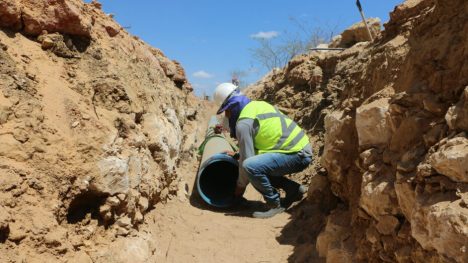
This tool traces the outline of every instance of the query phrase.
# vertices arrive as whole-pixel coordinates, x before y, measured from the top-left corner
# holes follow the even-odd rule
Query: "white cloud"
[[[215,77],[214,76],[214,75],[209,73],[202,70],[195,72],[191,75],[193,75],[193,77],[206,79],[211,78]]]
[[[250,35],[251,38],[264,39],[269,39],[277,37],[280,34],[276,31],[270,31],[266,32],[260,31],[260,32]]]

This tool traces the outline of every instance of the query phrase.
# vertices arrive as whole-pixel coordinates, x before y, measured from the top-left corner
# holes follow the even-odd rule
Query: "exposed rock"
[[[9,232],[8,239],[12,241],[17,243],[26,238],[27,234],[27,233],[23,226],[15,222],[16,223],[10,223],[9,226]]]
[[[445,113],[447,109],[446,105],[444,103],[440,103],[437,99],[437,97],[431,94],[432,95],[427,96],[423,99],[423,103],[424,109],[432,113],[439,115]]]
[[[53,39],[49,37],[44,37],[41,42],[41,46],[44,50],[51,49],[53,46],[54,48],[55,43]]]
[[[387,172],[387,174],[377,175],[368,172],[363,175],[361,194],[360,205],[366,212],[372,216],[377,220],[383,215],[390,215],[398,213],[398,207],[396,203],[396,194],[393,180],[393,176]]]
[[[171,171],[175,164],[174,157],[178,156],[182,138],[181,130],[179,126],[179,121],[173,109],[166,109],[165,115],[162,119],[154,113],[148,113],[144,115],[143,130],[148,132],[149,135],[148,146],[156,162],[158,162],[163,170],[167,171]],[[169,130],[171,132],[162,132]]]
[[[399,222],[397,218],[393,216],[387,215],[386,215],[378,218],[378,222],[376,226],[376,228],[378,231],[380,233],[384,235],[390,235],[395,232],[395,231],[399,224]]]
[[[346,48],[351,46],[359,42],[370,41],[368,33],[365,24],[362,22],[358,22],[347,29],[341,34],[341,38],[337,44],[338,38],[334,40],[332,47],[342,47]],[[379,18],[368,18],[367,23],[371,32],[371,33],[374,38],[380,33],[381,23]]]
[[[22,26],[21,21],[21,9],[18,3],[18,0],[1,0],[0,3],[0,27],[8,27],[17,30],[21,29]]]
[[[63,1],[63,0],[51,2],[24,0],[22,2],[22,17],[24,25],[24,30],[27,34],[38,35],[44,30],[51,32],[57,32],[81,36],[90,37],[92,25],[91,24],[91,19],[87,18],[83,13],[83,9],[82,4],[75,0],[71,1]]]
[[[130,218],[125,216],[126,217],[119,218],[116,222],[117,225],[119,226],[127,229],[131,227],[132,223],[131,224],[131,220]]]
[[[126,194],[118,194],[117,197],[120,201],[124,201],[126,198]]]
[[[101,175],[93,181],[90,187],[96,191],[108,194],[113,195],[120,193],[127,193],[129,189],[128,165],[127,161],[114,156],[111,156],[99,161],[98,165]]]
[[[128,166],[128,172],[130,187],[134,189],[138,187],[146,175],[147,177],[150,169],[149,161],[150,157],[149,155],[143,155],[135,153],[131,153],[133,154],[129,157]]]
[[[323,167],[327,169],[330,180],[338,184],[332,184],[332,190],[337,196],[342,197],[348,196],[348,191],[338,186],[343,184],[347,184],[347,170],[352,164],[352,160],[354,157],[352,152],[353,148],[357,146],[357,139],[354,130],[354,123],[352,118],[341,111],[335,111],[326,115],[324,123],[326,132],[324,140],[325,142],[325,146],[320,161]]]
[[[437,125],[433,125],[428,132],[423,135],[423,138],[427,148],[431,147],[442,139],[446,133],[448,128],[447,127],[446,125],[442,124],[435,124]]]
[[[161,51],[153,48],[152,52],[157,58],[159,60],[159,64],[163,70],[166,76],[173,80],[176,86],[181,89],[192,90],[194,90],[193,89],[190,83],[189,84],[184,71],[184,70],[179,62],[174,60],[170,60],[164,56],[163,55]]]
[[[459,102],[454,106],[450,107],[445,116],[448,125],[449,125],[450,129],[462,129],[460,130],[468,131],[468,87],[465,87],[463,94]]]
[[[95,82],[93,86],[94,94],[94,99],[97,105],[103,106],[109,110],[118,109],[122,113],[131,113],[130,103],[130,99],[128,95],[127,90],[122,84],[117,82],[114,80],[105,79],[107,80],[100,80]]]
[[[307,59],[307,55],[300,55],[293,58],[288,64],[286,71],[286,76],[291,80],[294,85],[306,85],[313,82],[313,86],[320,84],[322,76],[322,71],[320,67],[316,65],[315,61]]]
[[[177,72],[177,69],[175,63],[172,61],[164,57],[165,58],[161,58],[160,64],[164,71],[165,75],[171,78],[175,76]]]
[[[341,35],[337,35],[333,37],[329,45],[330,48],[335,48],[339,47],[340,43],[341,43],[342,37]]]
[[[176,70],[175,74],[176,73],[173,77],[174,82],[179,83],[184,83],[187,81],[185,73],[185,70],[184,70],[179,62],[174,60],[173,62],[175,65]]]
[[[68,37],[65,37],[59,33],[47,34],[42,33],[37,39],[41,44],[41,47],[45,50],[50,50],[56,55],[60,57],[67,58],[73,58],[78,55],[74,49],[74,48],[73,44],[67,45],[66,42],[71,41]]]
[[[102,4],[96,0],[93,0],[91,3],[92,6],[98,9],[102,9]]]
[[[428,128],[428,121],[421,117],[413,115],[415,116],[409,116],[403,119],[398,127],[394,132],[392,136],[390,141],[389,148],[392,151],[399,152],[403,152],[411,150],[411,145],[414,145],[414,141],[423,139],[423,135],[424,131]]]
[[[147,210],[149,206],[149,202],[147,198],[143,197],[142,196],[139,200],[138,204],[141,210],[141,211],[145,211]]]
[[[117,225],[114,227],[116,236],[124,236],[124,237],[128,235],[130,232],[129,228],[121,227]]]
[[[317,250],[321,258],[322,257],[326,257],[328,262],[353,262],[352,250],[350,251],[346,243],[347,236],[349,237],[346,233],[348,232],[350,216],[348,212],[345,211],[335,210],[329,217],[324,231],[321,232],[317,239]]]
[[[110,37],[114,37],[120,33],[120,29],[115,25],[109,25],[105,26],[105,28]]]
[[[416,208],[411,220],[412,224],[412,235],[424,249],[435,249],[440,254],[461,263],[468,260],[467,248],[468,240],[468,229],[466,226],[468,212],[468,208],[464,208],[460,207],[459,202],[442,201],[426,206],[420,206]],[[435,196],[431,198],[436,201],[439,196]]]
[[[367,170],[368,170],[371,165],[375,165],[380,162],[381,156],[378,149],[374,148],[371,148],[364,151],[360,154],[360,157],[362,161],[363,168]]]
[[[106,199],[106,204],[107,204],[111,207],[115,207],[119,205],[121,201],[116,197],[114,196],[112,197],[110,197]]]
[[[412,217],[413,212],[416,205],[416,195],[414,189],[411,184],[410,182],[404,180],[404,178],[400,178],[395,184],[395,189],[398,200],[398,203],[402,212],[408,220]]]
[[[390,138],[391,134],[387,120],[387,114],[389,106],[389,99],[383,98],[361,106],[356,110],[356,127],[359,141],[359,145],[361,148],[365,147],[383,145],[387,144]]]
[[[142,223],[144,219],[144,218],[141,212],[139,211],[137,211],[134,216],[133,221],[136,223]]]
[[[446,144],[441,147],[438,151],[432,154],[429,158],[429,162],[434,168],[438,172],[448,177],[454,181],[468,183],[468,138],[458,137],[448,140]]]

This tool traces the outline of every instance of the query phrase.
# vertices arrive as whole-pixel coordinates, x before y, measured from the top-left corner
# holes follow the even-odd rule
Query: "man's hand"
[[[222,133],[224,129],[222,125],[221,124],[217,124],[214,129],[215,134],[220,134]]]
[[[243,187],[236,186],[235,192],[234,193],[235,197],[242,197],[246,189],[247,188]]]
[[[239,153],[231,151],[225,151],[224,153],[228,155],[237,160],[239,160]]]

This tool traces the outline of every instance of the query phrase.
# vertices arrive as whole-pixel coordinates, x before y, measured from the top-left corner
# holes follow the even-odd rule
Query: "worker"
[[[306,191],[306,187],[286,178],[285,175],[302,171],[312,162],[312,150],[307,135],[295,122],[283,114],[269,103],[262,101],[252,101],[240,92],[237,86],[230,83],[223,83],[218,85],[214,93],[214,100],[219,106],[218,114],[225,113],[225,117],[229,119],[229,129],[231,137],[236,138],[239,145],[239,153],[227,152],[230,156],[239,156],[239,175],[236,186],[235,194],[238,198],[242,197],[249,182],[263,195],[267,205],[266,211],[257,211],[253,213],[253,217],[260,218],[269,218],[284,211],[295,201],[300,200]],[[275,188],[282,188],[286,193],[285,198],[281,201],[279,191]]]

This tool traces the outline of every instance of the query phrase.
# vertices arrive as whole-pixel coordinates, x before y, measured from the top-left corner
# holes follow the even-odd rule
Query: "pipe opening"
[[[238,176],[238,168],[237,164],[231,161],[221,160],[211,161],[206,167],[204,167],[199,176],[198,187],[199,192],[203,199],[209,204],[219,207],[226,207],[231,205],[234,201],[234,193]]]

